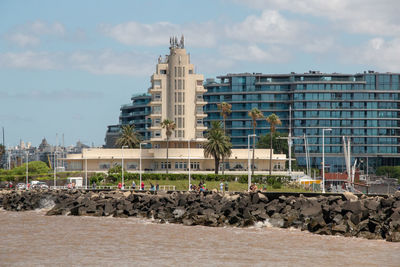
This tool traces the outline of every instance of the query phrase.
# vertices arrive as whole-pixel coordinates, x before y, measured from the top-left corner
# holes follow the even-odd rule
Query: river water
[[[152,266],[325,266],[400,266],[400,243],[392,243],[380,240],[370,240],[332,236],[322,236],[296,230],[256,226],[248,228],[215,228],[199,226],[187,226],[171,224],[158,224],[147,220],[134,218],[90,217],[56,216],[44,216],[45,210],[22,212],[11,212],[0,210],[0,266]]]

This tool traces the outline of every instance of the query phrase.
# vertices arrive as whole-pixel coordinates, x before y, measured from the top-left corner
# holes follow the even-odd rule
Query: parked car
[[[47,184],[44,182],[37,182],[31,185],[32,190],[33,189],[47,189],[49,188]]]
[[[25,183],[18,183],[16,187],[18,190],[25,190],[26,188],[26,187]]]

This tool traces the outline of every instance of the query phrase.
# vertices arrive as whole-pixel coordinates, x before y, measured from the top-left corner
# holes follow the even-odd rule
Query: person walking
[[[227,181],[225,181],[225,192],[229,191],[229,186]]]
[[[118,184],[118,189],[121,189],[122,187],[122,183],[120,181]]]
[[[132,185],[132,189],[135,190],[136,186],[135,181],[133,179]]]
[[[141,186],[141,190],[145,190],[144,189],[145,186],[143,181],[142,180]]]
[[[221,181],[220,186],[220,192],[223,192],[224,185],[223,181]]]

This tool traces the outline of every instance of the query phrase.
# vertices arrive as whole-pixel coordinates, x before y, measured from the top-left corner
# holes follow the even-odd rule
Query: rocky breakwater
[[[2,207],[7,210],[20,211],[41,208],[45,205],[54,204],[46,215],[71,215],[129,217],[130,216],[151,218],[158,222],[181,223],[185,225],[226,226],[246,227],[259,223],[264,223],[283,228],[293,227],[319,234],[330,235],[354,236],[372,239],[383,239],[400,242],[400,192],[388,197],[370,197],[364,196],[358,197],[350,193],[339,195],[321,195],[313,197],[306,197],[302,195],[281,195],[274,193],[236,193],[222,194],[214,192],[199,193],[191,192],[176,192],[168,193],[162,192],[150,193],[124,192],[120,191],[98,192],[72,190],[68,191],[0,191],[0,202]]]

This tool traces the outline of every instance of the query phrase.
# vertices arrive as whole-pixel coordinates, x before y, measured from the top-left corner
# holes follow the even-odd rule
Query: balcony
[[[198,86],[197,84],[196,88],[196,92],[203,92],[204,93],[208,91],[202,86]]]
[[[155,99],[149,102],[150,107],[151,106],[155,106],[163,104],[162,103],[162,99]]]

